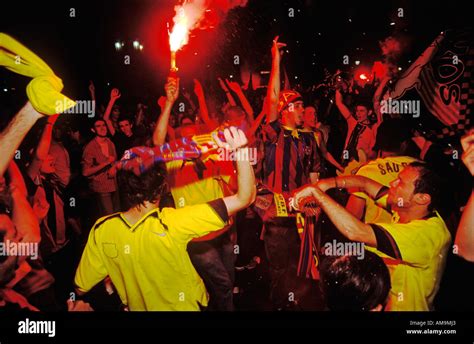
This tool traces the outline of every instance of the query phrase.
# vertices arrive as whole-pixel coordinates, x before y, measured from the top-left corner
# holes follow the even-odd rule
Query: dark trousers
[[[98,218],[120,211],[120,203],[119,196],[117,191],[113,192],[107,193],[96,193],[96,196],[98,208]]]
[[[235,276],[234,271],[235,256],[234,252],[234,248],[229,231],[216,238],[208,241],[198,242],[190,242],[187,248],[189,256],[196,270],[203,280],[210,297],[208,308],[211,311],[230,311],[234,310],[233,299],[233,289]]]
[[[297,231],[295,218],[278,218],[265,223],[264,244],[269,266],[270,280],[270,298],[275,308],[278,309],[285,308],[287,305],[292,304],[301,296],[305,283],[304,278],[297,278],[297,268],[299,259],[300,241]]]

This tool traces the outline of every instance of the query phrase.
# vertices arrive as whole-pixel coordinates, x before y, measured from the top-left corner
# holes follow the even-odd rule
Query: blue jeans
[[[209,241],[197,242],[190,242],[187,248],[189,256],[196,270],[203,280],[210,297],[209,304],[207,310],[214,311],[234,311],[233,296],[233,289],[235,276],[234,269],[235,257],[233,244],[230,237],[230,230],[217,237]]]

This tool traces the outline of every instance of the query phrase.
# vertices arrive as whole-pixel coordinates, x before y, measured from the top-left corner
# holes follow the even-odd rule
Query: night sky
[[[407,44],[399,65],[406,67],[410,59],[416,58],[436,36],[441,31],[447,28],[470,24],[467,8],[463,1],[447,1],[443,2],[398,0],[378,2],[373,1],[249,0],[247,7],[232,9],[216,27],[194,31],[188,46],[178,53],[178,65],[183,86],[192,91],[191,84],[194,77],[200,78],[208,89],[217,76],[239,76],[239,67],[233,64],[235,54],[239,56],[241,63],[246,63],[255,71],[268,70],[270,63],[270,47],[272,38],[279,33],[281,41],[288,43],[288,52],[282,60],[292,84],[301,82],[306,86],[320,82],[325,68],[332,72],[337,68],[341,68],[343,55],[370,65],[376,60],[382,60],[378,42],[393,34]],[[166,23],[171,22],[177,2],[168,0],[151,0],[119,1],[86,1],[45,1],[28,4],[18,1],[11,3],[0,14],[0,31],[11,34],[43,58],[64,81],[66,94],[77,99],[88,99],[88,80],[94,80],[99,103],[107,102],[111,87],[119,87],[124,95],[136,99],[154,99],[163,92],[163,84],[169,68],[169,49],[167,43]],[[28,80],[3,69],[0,73],[0,93],[10,99],[12,94],[26,101],[22,85]],[[141,52],[133,49],[131,42],[136,39],[145,47]],[[124,42],[124,48],[117,52],[113,44],[118,40]],[[397,17],[397,8],[404,8],[404,18]],[[131,65],[124,65],[124,55],[130,55]],[[70,18],[71,8],[75,9],[75,17]],[[294,17],[289,17],[290,8],[294,9]]]

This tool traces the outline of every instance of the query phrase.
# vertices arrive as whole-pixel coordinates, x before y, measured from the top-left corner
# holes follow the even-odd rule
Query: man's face
[[[303,101],[297,101],[289,104],[287,108],[283,112],[283,114],[286,118],[286,122],[290,125],[295,127],[296,128],[300,128],[303,126],[304,122],[304,105]]]
[[[356,111],[355,115],[358,122],[360,122],[365,121],[368,117],[369,113],[367,108],[366,107],[361,105],[357,105],[356,107]]]
[[[309,127],[315,127],[316,125],[316,111],[314,107],[310,106],[309,106],[305,108],[304,113],[304,124]]]
[[[119,128],[122,133],[126,136],[128,137],[132,136],[132,126],[128,120],[124,120],[119,122]]]
[[[106,125],[104,121],[97,121],[94,125],[94,131],[98,137],[105,137],[107,134],[107,129]]]
[[[415,182],[417,181],[419,174],[416,168],[410,167],[412,166],[407,166],[399,173],[398,178],[390,183],[390,187],[388,195],[387,202],[393,209],[398,208],[409,208],[413,204],[413,200],[415,187]]]

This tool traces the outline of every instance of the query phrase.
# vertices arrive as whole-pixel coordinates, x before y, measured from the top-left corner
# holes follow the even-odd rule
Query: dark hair
[[[117,123],[119,123],[123,121],[128,121],[132,126],[133,122],[132,119],[128,116],[122,115],[120,115],[117,121]]]
[[[195,125],[195,119],[194,117],[187,114],[185,114],[180,120],[180,121],[179,125],[181,126],[183,125],[183,121],[187,119],[191,121],[193,125],[194,123]]]
[[[124,207],[127,209],[140,205],[144,205],[145,201],[153,202],[158,201],[165,185],[165,177],[166,173],[163,164],[158,164],[138,176],[131,171],[123,170],[118,170],[117,174],[119,187],[128,204]]]
[[[416,161],[409,164],[409,166],[416,168],[419,174],[418,178],[415,182],[415,186],[414,193],[422,193],[429,194],[431,198],[431,201],[428,207],[429,211],[437,210],[441,205],[442,197],[441,197],[444,187],[444,183],[442,179],[435,173],[433,168],[425,162],[420,162]]]
[[[358,108],[356,107],[358,106],[362,106],[366,108],[368,112],[372,110],[372,104],[368,101],[364,99],[359,99],[354,102],[354,109]]]
[[[360,259],[356,256],[329,256],[324,258],[320,267],[321,287],[328,309],[336,311],[369,311],[380,305],[385,306],[390,288],[391,288],[390,275],[387,267],[381,258],[374,253],[366,250],[364,259]]]
[[[94,129],[95,128],[95,124],[99,121],[105,122],[103,123],[106,124],[106,121],[102,118],[99,117],[94,119],[90,122],[90,128]]]

